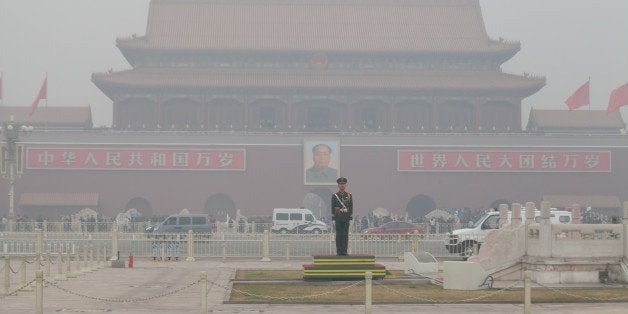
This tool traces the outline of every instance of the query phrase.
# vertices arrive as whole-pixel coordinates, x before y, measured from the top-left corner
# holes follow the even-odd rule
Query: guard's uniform
[[[331,212],[332,218],[335,222],[336,236],[336,243],[337,255],[347,255],[349,226],[353,215],[353,201],[351,193],[345,191],[340,193],[340,191],[333,194],[331,201]],[[348,179],[344,178],[339,178],[336,183],[346,183]],[[335,209],[340,207],[340,210]]]

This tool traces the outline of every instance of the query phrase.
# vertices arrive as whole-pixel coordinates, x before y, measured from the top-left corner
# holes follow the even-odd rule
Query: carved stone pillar
[[[511,224],[513,227],[517,227],[521,225],[522,221],[521,212],[521,205],[518,203],[513,203],[511,209]]]
[[[540,257],[550,258],[552,254],[552,241],[553,236],[551,228],[550,215],[550,202],[544,200],[541,204],[541,218],[539,234],[540,244],[541,245],[540,252]]]

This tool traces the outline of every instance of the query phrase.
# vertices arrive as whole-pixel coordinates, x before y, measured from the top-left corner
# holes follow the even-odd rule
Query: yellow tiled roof
[[[217,88],[245,87],[252,88],[308,88],[398,90],[471,90],[475,91],[494,90],[521,90],[527,94],[535,92],[545,84],[545,80],[541,78],[532,78],[507,74],[496,71],[420,71],[346,70],[301,70],[279,69],[213,69],[191,68],[138,68],[131,70],[106,74],[94,74],[92,80],[102,89],[104,85],[152,88],[204,88],[208,87]]]
[[[626,126],[619,111],[609,114],[604,110],[588,110],[584,109],[574,110],[549,110],[531,109],[528,128],[536,127],[540,130],[551,128],[576,129],[584,129],[589,128],[594,129],[598,129],[602,128],[607,129],[621,129]]]
[[[118,40],[118,46],[154,49],[197,50],[250,50],[275,51],[280,50],[303,51],[380,51],[427,52],[499,52],[516,53],[520,47],[519,43],[490,40],[486,32],[478,0],[323,0],[156,0],[151,2],[149,12],[146,36]]]
[[[91,107],[39,107],[34,111],[33,115],[29,115],[32,110],[30,106],[0,106],[0,123],[6,123],[10,121],[10,116],[14,115],[14,121],[23,124],[56,124],[73,125],[87,127],[91,127]]]

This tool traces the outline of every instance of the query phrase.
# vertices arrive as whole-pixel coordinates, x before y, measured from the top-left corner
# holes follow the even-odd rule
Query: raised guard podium
[[[372,279],[383,279],[387,274],[385,266],[381,264],[375,264],[375,255],[368,255],[355,254],[351,255],[340,256],[334,255],[313,255],[313,264],[303,264],[303,279],[332,280],[365,279],[365,272],[372,272]]]

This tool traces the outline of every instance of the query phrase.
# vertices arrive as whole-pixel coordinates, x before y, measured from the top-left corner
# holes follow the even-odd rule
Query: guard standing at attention
[[[335,223],[336,237],[336,245],[337,255],[347,255],[348,241],[348,237],[350,222],[353,217],[353,201],[351,193],[345,191],[347,179],[341,176],[337,181],[339,191],[332,195],[331,204],[331,212],[332,218]]]

